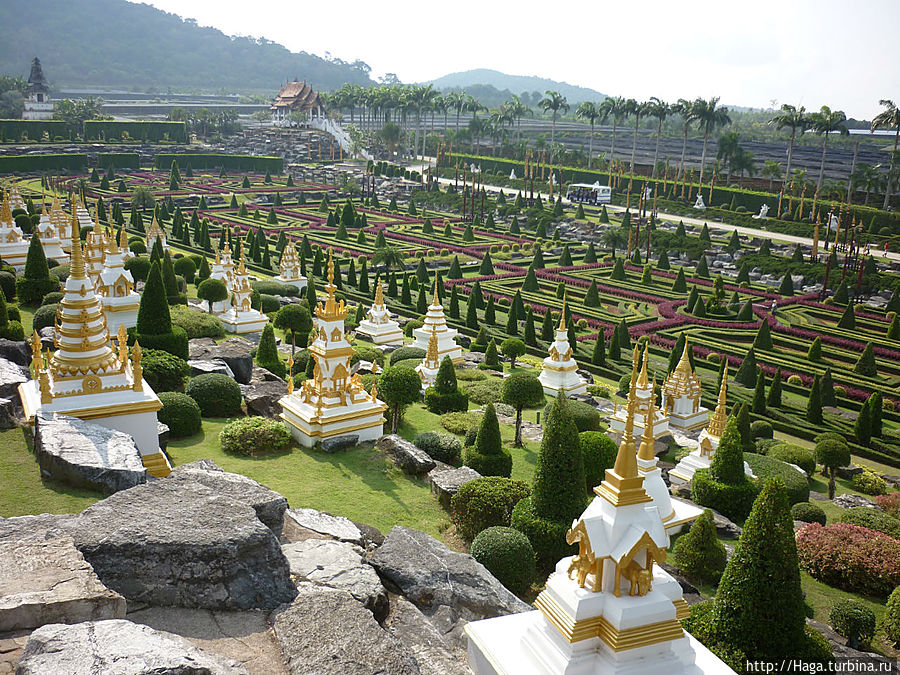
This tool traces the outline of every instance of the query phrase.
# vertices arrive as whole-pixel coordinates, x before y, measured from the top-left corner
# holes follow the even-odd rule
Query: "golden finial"
[[[103,231],[100,221],[99,216],[99,208],[95,208],[95,212],[93,226],[93,232],[95,236],[102,237]]]
[[[42,347],[41,340],[36,329],[31,337],[32,359],[32,363],[33,375],[37,376],[37,374],[43,369]]]
[[[430,334],[426,355],[426,364],[430,367],[435,367],[438,363],[438,348],[437,331],[436,326],[433,326],[431,336]]]
[[[432,306],[441,306],[442,304],[440,301],[438,293],[438,284],[437,271],[435,274],[433,295],[433,299]]]
[[[564,292],[563,304],[560,318],[560,322],[557,331],[566,331],[566,318],[567,296]]]
[[[124,364],[127,360],[127,332],[123,322],[119,327],[117,335],[118,347],[118,355],[120,363]]]
[[[726,357],[722,381],[720,387],[716,408],[709,422],[707,429],[708,434],[719,439],[724,431],[727,420],[727,390],[728,368],[727,358]]]
[[[119,247],[121,251],[126,252],[129,250],[128,243],[127,234],[123,225],[119,232]]]
[[[327,267],[327,271],[328,287],[334,289],[334,271],[333,252],[333,248],[329,248]],[[333,296],[333,290],[329,290],[329,295]]]
[[[70,279],[86,279],[85,269],[82,250],[79,225],[77,215],[73,207],[71,226],[71,254]]]
[[[289,357],[287,364],[288,368],[287,387],[287,393],[292,394],[294,390],[293,376],[293,372],[292,372],[294,364],[293,353]]]
[[[11,207],[4,193],[2,197],[2,202],[0,202],[0,220],[4,223],[8,223],[12,224],[13,220],[11,212]]]
[[[687,374],[691,374],[692,372],[690,361],[690,352],[691,348],[689,345],[689,337],[685,334],[685,342],[683,352],[677,365],[675,372]]]
[[[635,409],[635,397],[633,389],[629,392],[624,431],[618,450],[614,467],[607,470],[605,478],[601,485],[594,488],[595,493],[608,501],[616,507],[652,501],[643,488],[644,477],[638,473],[636,446],[633,434]]]
[[[116,238],[107,230],[106,236],[107,250],[107,254],[111,254],[114,255],[119,253],[119,251],[116,242]]]
[[[383,292],[382,287],[380,281],[376,287],[376,292],[374,302],[374,306],[384,306],[385,302],[383,296]]]
[[[632,371],[630,383],[629,392],[634,389],[637,378],[637,374],[640,361],[640,357],[639,346],[636,344],[633,350],[632,363]]]
[[[132,365],[133,383],[132,387],[134,391],[142,391],[142,368],[141,364],[142,356],[142,351],[139,344],[136,340],[132,350]]]
[[[373,380],[372,388],[370,392],[370,395],[373,401],[378,399],[377,398],[377,380]]]
[[[640,373],[636,385],[642,389],[646,389],[649,385],[648,371],[649,349],[649,341],[645,346]]]
[[[643,434],[637,457],[642,460],[651,460],[655,459],[654,442],[655,393],[656,378],[654,374],[653,383],[653,392],[651,395],[648,408],[645,414]]]

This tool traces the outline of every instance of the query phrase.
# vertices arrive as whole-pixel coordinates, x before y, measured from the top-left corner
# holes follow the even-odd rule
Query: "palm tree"
[[[516,142],[519,142],[521,134],[521,119],[526,116],[533,116],[533,110],[523,102],[518,95],[513,95],[512,99],[503,104],[507,109],[511,118],[515,121],[517,129],[516,138]]]
[[[614,160],[614,154],[617,125],[628,115],[627,111],[626,100],[621,97],[607,97],[601,104],[602,116],[605,118],[612,117],[612,134],[610,150],[610,161]]]
[[[372,257],[372,262],[373,266],[384,265],[387,271],[395,268],[401,271],[404,267],[404,253],[398,248],[389,244],[375,250]]]
[[[652,173],[652,177],[655,178],[657,174],[657,168],[661,130],[662,125],[666,118],[672,111],[672,106],[655,97],[651,97],[647,105],[647,115],[654,117],[658,120],[655,149]]]
[[[716,127],[725,126],[732,122],[728,114],[728,108],[723,106],[718,106],[719,97],[713,97],[707,101],[699,98],[695,101],[694,108],[694,116],[698,121],[704,130],[704,139],[701,162],[699,182],[702,186],[707,148],[708,138],[710,134]]]
[[[767,160],[762,168],[761,175],[769,178],[769,191],[773,191],[773,185],[774,179],[781,179],[782,177],[780,163],[774,160]]]
[[[694,102],[681,98],[672,107],[672,112],[676,113],[682,118],[683,134],[683,142],[678,174],[683,176],[686,150],[686,140],[690,125],[695,120],[694,109]]]
[[[621,228],[615,228],[609,227],[603,233],[602,238],[605,246],[611,249],[614,258],[615,256],[616,249],[625,245],[626,239]]]
[[[570,108],[566,98],[558,92],[550,90],[545,90],[545,97],[538,102],[544,112],[552,111],[551,146],[554,144],[555,132],[555,127],[557,116],[560,111],[567,112]]]
[[[799,130],[801,134],[810,127],[810,121],[809,117],[805,115],[805,107],[801,106],[797,109],[794,105],[784,104],[781,107],[781,111],[774,116],[771,121],[779,130],[787,127],[791,128],[785,173],[786,177],[790,175],[792,159],[792,151],[797,131]]]
[[[636,138],[641,118],[646,115],[649,111],[650,102],[643,102],[639,103],[634,99],[628,99],[627,104],[627,114],[634,116],[635,120],[633,135],[633,143],[630,167],[630,173],[634,174],[634,168],[636,149]]]
[[[891,189],[891,178],[895,174],[894,169],[898,146],[898,139],[900,139],[900,108],[892,100],[882,99],[878,103],[886,108],[872,120],[871,127],[871,131],[884,127],[895,129],[895,136],[888,173],[888,179],[886,182],[884,202],[882,208],[887,209],[889,204]]]
[[[460,115],[462,111],[466,106],[466,94],[461,91],[455,91],[449,93],[444,97],[448,107],[448,109],[456,109],[456,131],[460,130],[459,129]]]
[[[475,143],[475,153],[476,155],[480,153],[480,138],[484,135],[490,133],[491,127],[491,123],[489,119],[473,117],[469,122],[468,129],[472,136],[472,138]]]
[[[824,134],[823,150],[820,165],[820,169],[816,186],[817,192],[821,190],[824,173],[828,137],[830,133],[837,133],[848,136],[849,132],[845,124],[847,118],[843,111],[833,111],[827,106],[822,106],[819,112],[810,114],[811,125],[816,134]]]
[[[588,101],[584,101],[578,107],[575,112],[576,118],[588,121],[591,128],[589,139],[588,169],[591,168],[593,153],[592,149],[593,145],[594,129],[595,124],[602,115],[596,103]]]
[[[873,166],[863,162],[859,162],[851,177],[851,185],[854,189],[861,187],[865,189],[865,194],[864,205],[868,206],[871,190],[880,188],[883,183],[883,176],[879,173],[880,165]]]

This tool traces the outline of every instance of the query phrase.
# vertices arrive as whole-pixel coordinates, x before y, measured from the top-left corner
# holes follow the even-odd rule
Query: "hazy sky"
[[[608,2],[602,0],[557,2],[462,0],[447,2],[398,0],[329,2],[318,0],[151,0],[147,3],[230,34],[261,36],[295,50],[369,63],[374,77],[393,71],[404,82],[422,81],[473,68],[490,68],[517,75],[535,75],[592,88],[604,93],[644,99],[654,96],[670,101],[682,98],[720,96],[723,103],[760,108],[787,102],[817,110],[823,104],[845,111],[849,117],[870,118],[880,110],[878,99],[900,100],[900,0],[863,0],[849,4],[832,0],[727,0]]]

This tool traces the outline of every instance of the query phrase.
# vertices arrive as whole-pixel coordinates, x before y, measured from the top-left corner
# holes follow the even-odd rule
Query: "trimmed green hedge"
[[[59,170],[69,170],[76,171],[84,169],[88,164],[88,155],[83,153],[58,153],[54,154],[18,155],[0,156],[0,173],[20,173]]]
[[[140,169],[140,153],[134,153],[102,152],[98,153],[97,166],[104,169],[108,168],[111,164],[115,169],[124,168]]]
[[[284,159],[280,157],[211,153],[187,153],[181,154],[163,153],[157,155],[155,159],[155,167],[160,170],[168,170],[173,160],[177,160],[179,167],[184,167],[190,162],[192,169],[224,168],[239,171],[249,171],[261,173],[268,171],[279,174],[283,172]]]
[[[809,486],[807,478],[795,469],[784,462],[770,457],[751,453],[744,453],[744,459],[749,465],[754,474],[763,485],[769,478],[780,478],[786,486],[789,500],[791,504],[809,501]]]
[[[69,141],[70,135],[70,128],[66,122],[58,120],[32,120],[10,119],[0,119],[0,142],[20,142],[23,133],[27,134],[28,140],[41,140],[42,135],[46,132],[52,140],[58,137],[62,137]]]
[[[527,536],[535,552],[537,571],[542,574],[548,574],[560,559],[577,552],[577,546],[567,544],[565,539],[567,531],[571,528],[571,522],[546,520],[534,514],[531,496],[518,501],[512,512],[510,525]]]
[[[84,124],[84,137],[85,141],[102,139],[107,140],[121,140],[123,133],[127,133],[130,138],[147,141],[157,141],[168,140],[178,142],[188,142],[187,125],[183,122],[157,121],[116,121],[86,120]]]

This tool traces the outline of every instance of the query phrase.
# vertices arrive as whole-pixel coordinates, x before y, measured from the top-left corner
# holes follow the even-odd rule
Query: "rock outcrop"
[[[254,346],[250,341],[239,337],[233,337],[218,344],[212,338],[197,338],[189,341],[189,356],[191,360],[199,360],[208,361],[217,359],[226,363],[233,373],[236,381],[242,384],[249,384],[252,378],[253,362],[250,353]]]
[[[402,596],[392,595],[390,599],[390,612],[383,624],[390,634],[398,640],[415,658],[422,675],[471,675],[471,671],[466,664],[465,653],[462,649],[454,649],[417,607]]]
[[[431,471],[435,466],[435,462],[428,454],[397,434],[387,434],[380,437],[376,443],[377,448],[388,455],[391,460],[405,473],[413,475],[420,475]]]
[[[464,484],[481,477],[480,473],[467,466],[456,468],[444,465],[436,467],[428,473],[428,477],[432,492],[437,497],[439,502],[444,508],[449,510],[451,499]]]

